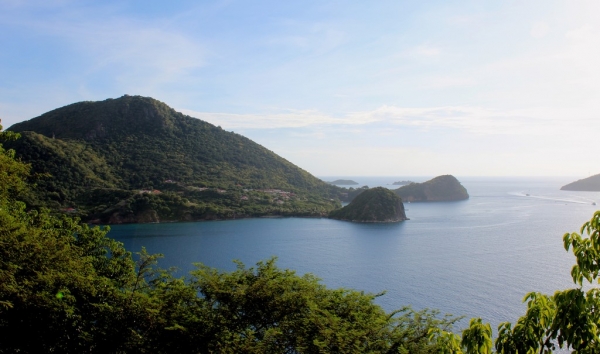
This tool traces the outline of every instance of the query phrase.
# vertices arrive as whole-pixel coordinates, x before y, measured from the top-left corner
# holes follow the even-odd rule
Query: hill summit
[[[177,220],[215,219],[267,215],[323,215],[335,207],[339,188],[327,184],[269,150],[247,138],[198,119],[187,116],[152,98],[126,95],[120,98],[94,102],[80,102],[53,110],[33,119],[13,125],[9,130],[22,133],[22,138],[6,146],[15,149],[19,158],[32,165],[33,173],[49,176],[36,181],[38,187],[29,202],[80,214],[84,219],[102,222],[133,222]]]

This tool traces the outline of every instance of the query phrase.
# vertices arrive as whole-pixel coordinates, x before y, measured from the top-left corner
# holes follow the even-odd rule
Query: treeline
[[[452,332],[456,318],[439,316],[435,311],[413,311],[409,307],[388,313],[374,303],[375,295],[344,289],[328,289],[312,275],[299,276],[292,271],[277,268],[273,259],[261,262],[251,269],[239,264],[235,272],[223,272],[200,265],[185,278],[175,277],[171,271],[156,268],[156,260],[161,256],[147,254],[143,249],[134,257],[119,243],[106,236],[108,229],[91,228],[68,216],[55,216],[44,210],[28,210],[22,198],[28,191],[29,166],[14,159],[14,152],[5,150],[0,145],[0,353],[92,352],[99,353],[491,353],[494,349],[500,353],[550,353],[557,347],[567,347],[578,353],[597,353],[600,349],[597,329],[600,322],[600,292],[595,286],[584,292],[582,283],[597,281],[600,270],[600,212],[581,229],[590,236],[585,238],[575,233],[564,235],[565,248],[574,252],[578,261],[572,272],[576,288],[557,292],[552,296],[535,293],[526,295],[527,311],[515,324],[502,323],[494,344],[490,325],[474,318],[460,336]],[[0,132],[0,139],[15,139],[14,134]]]

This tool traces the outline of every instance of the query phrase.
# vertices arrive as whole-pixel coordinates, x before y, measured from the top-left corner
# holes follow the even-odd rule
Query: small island
[[[600,191],[600,174],[597,174],[568,184],[560,188],[561,190],[574,191],[584,191],[595,192]]]
[[[393,185],[398,185],[402,186],[407,185],[414,183],[415,183],[415,182],[407,180],[403,180],[405,181],[397,181],[392,184]]]
[[[422,183],[413,183],[399,188],[393,191],[405,201],[410,202],[448,201],[456,201],[468,199],[469,195],[467,191],[453,175],[442,175]]]
[[[330,182],[326,182],[332,185],[358,185],[359,183],[352,180],[349,180],[340,179]]]
[[[401,198],[392,191],[383,187],[378,187],[366,190],[357,196],[351,203],[344,207],[330,212],[329,217],[334,219],[357,222],[373,223],[374,222],[397,222],[407,220],[403,203]]]

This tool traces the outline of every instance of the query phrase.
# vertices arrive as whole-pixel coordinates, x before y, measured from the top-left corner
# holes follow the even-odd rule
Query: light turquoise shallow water
[[[164,267],[175,266],[186,272],[192,269],[192,261],[227,270],[235,269],[232,259],[238,259],[249,265],[276,255],[279,266],[294,269],[299,273],[311,272],[320,277],[329,287],[345,287],[374,292],[388,291],[376,301],[389,311],[409,304],[418,309],[427,307],[440,309],[444,313],[481,317],[495,328],[500,321],[513,321],[524,312],[523,297],[529,291],[552,292],[557,289],[571,287],[570,270],[575,259],[562,248],[562,236],[565,232],[578,231],[583,222],[590,219],[596,208],[590,204],[600,198],[600,193],[559,191],[560,186],[573,180],[562,178],[461,178],[471,197],[468,201],[441,203],[406,203],[408,221],[394,224],[358,224],[325,219],[289,218],[251,219],[211,222],[128,225],[113,226],[110,236],[124,243],[129,250],[138,251],[143,245],[152,253],[163,253],[165,257],[160,264]],[[403,178],[354,178],[361,185],[384,185]]]

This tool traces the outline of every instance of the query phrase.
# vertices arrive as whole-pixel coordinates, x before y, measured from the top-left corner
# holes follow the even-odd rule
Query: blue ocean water
[[[434,308],[448,314],[481,317],[495,328],[501,321],[514,321],[524,313],[525,305],[520,301],[528,291],[539,291],[552,294],[555,290],[574,287],[569,273],[575,258],[563,249],[562,237],[565,232],[577,231],[597,210],[591,203],[600,199],[600,193],[559,191],[559,187],[575,179],[567,178],[471,178],[459,178],[471,196],[469,200],[457,202],[405,204],[409,221],[391,224],[361,224],[318,218],[264,218],[209,222],[121,225],[113,226],[110,236],[124,243],[127,249],[136,252],[144,245],[150,253],[163,253],[162,267],[176,266],[184,274],[193,269],[192,262],[200,262],[226,271],[236,268],[232,260],[237,259],[249,265],[276,255],[280,267],[293,269],[302,274],[309,272],[319,276],[328,287],[345,287],[374,293],[387,292],[376,301],[389,311],[410,304],[416,309]],[[420,180],[414,177],[348,177],[362,185],[391,187],[391,182],[404,179]]]

